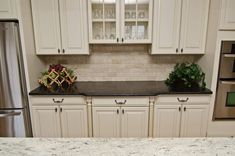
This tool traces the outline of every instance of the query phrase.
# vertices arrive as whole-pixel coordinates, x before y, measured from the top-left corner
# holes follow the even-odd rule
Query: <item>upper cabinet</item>
[[[86,1],[80,0],[31,0],[32,4],[33,21],[36,49],[36,53],[44,55],[61,54],[89,54],[88,45],[87,17],[86,10],[87,6]]]
[[[17,16],[16,1],[14,0],[0,0],[0,19],[10,19],[15,18],[13,19],[17,18]]]
[[[88,4],[89,24],[89,41],[91,44],[108,43],[147,43],[151,44],[152,14],[152,6],[153,0],[89,0]]]
[[[205,52],[206,37],[207,29],[208,18],[209,8],[209,4],[210,0],[155,0],[154,3],[154,15],[155,15],[153,20],[154,24],[153,35],[152,54],[204,54]]]
[[[233,0],[221,0],[221,12],[220,23],[220,27],[218,27],[222,30],[235,30],[235,1]]]

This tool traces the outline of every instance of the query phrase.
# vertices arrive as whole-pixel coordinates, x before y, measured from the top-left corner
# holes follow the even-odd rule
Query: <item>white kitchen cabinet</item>
[[[151,43],[152,34],[151,36],[152,28],[152,8],[153,0],[131,0],[133,1],[125,0],[107,0],[101,1],[93,0],[89,0],[88,4],[89,24],[89,42],[93,44],[106,43]]]
[[[78,106],[68,105],[69,106],[62,105],[60,108],[61,125],[62,135],[64,137],[87,137],[88,135],[87,115],[87,109],[85,105]]]
[[[208,106],[206,105],[183,105],[183,108],[184,112],[182,113],[181,130],[180,136],[183,137],[201,137],[206,136],[207,126],[208,110]]]
[[[120,117],[119,112],[120,114],[120,108],[118,107],[93,107],[93,136],[96,137],[120,137]]]
[[[221,0],[221,11],[220,24],[219,29],[224,30],[235,30],[235,1],[233,0]]]
[[[148,114],[149,108],[147,107],[122,107],[121,109],[122,113],[121,120],[121,137],[126,137],[124,138],[131,137],[148,137]]]
[[[154,132],[153,137],[178,137],[180,133],[180,126],[181,114],[180,109],[181,111],[181,105],[177,105],[177,104],[175,105],[156,105],[154,109]]]
[[[40,55],[65,54],[88,54],[88,37],[86,7],[87,5],[85,1],[81,0],[31,0],[32,7],[33,21],[35,40],[36,49],[36,53]]]
[[[152,54],[175,54],[179,49],[180,28],[181,8],[181,1],[183,0],[158,0],[154,1],[154,15],[155,15],[153,20],[154,24],[153,31],[153,39],[152,50]]]
[[[87,107],[83,98],[77,97],[31,97],[31,102],[30,106],[31,110],[31,118],[33,127],[33,131],[34,137],[88,137],[88,128],[87,111]]]
[[[0,19],[16,19],[17,17],[17,11],[16,4],[16,0],[0,0]]]
[[[206,37],[207,29],[208,18],[209,8],[209,4],[210,0],[156,0],[154,4],[154,14],[156,15],[153,20],[154,22],[152,51],[151,54],[204,54],[205,52]]]
[[[194,96],[183,96],[181,95],[177,96],[173,95],[171,96],[161,96],[156,98],[156,102],[154,110],[153,136],[156,137],[204,137],[206,136],[208,117],[208,109],[210,100],[210,96],[202,96],[198,95]]]
[[[60,124],[60,120],[59,107],[57,106],[33,106],[32,109],[33,118],[34,132],[34,137],[60,137],[61,135]]]
[[[96,137],[148,137],[149,114],[149,97],[93,97],[92,100],[93,123],[93,136]]]

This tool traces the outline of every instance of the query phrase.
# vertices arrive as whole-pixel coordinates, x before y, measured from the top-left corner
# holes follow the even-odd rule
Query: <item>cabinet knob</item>
[[[119,109],[117,109],[117,114],[119,114]]]
[[[62,51],[63,55],[65,53],[65,49],[63,49]]]
[[[117,42],[119,42],[119,38],[117,38]]]
[[[124,42],[124,38],[122,38],[122,44]]]
[[[181,53],[183,53],[183,48],[181,48]]]
[[[55,112],[57,112],[57,108],[55,108]]]
[[[62,108],[60,108],[60,112],[62,112]]]
[[[181,107],[179,107],[179,111],[181,112]]]
[[[126,113],[125,112],[123,108],[122,110],[122,114]]]
[[[184,107],[184,111],[186,111],[186,107]]]
[[[60,54],[60,49],[58,49],[58,53]]]
[[[176,53],[178,53],[178,48],[176,48]]]

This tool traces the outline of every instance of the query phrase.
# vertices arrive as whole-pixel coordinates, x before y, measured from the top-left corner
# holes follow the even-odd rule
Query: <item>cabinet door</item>
[[[152,43],[152,14],[153,0],[121,0],[121,14],[121,29],[122,43]]]
[[[33,19],[34,31],[35,38],[36,52],[38,54],[45,54],[43,55],[50,54],[57,54],[61,52],[60,23],[59,24],[58,0],[31,0],[32,8]]]
[[[225,29],[235,30],[235,1],[233,0],[221,0],[222,5],[221,10],[220,27],[220,29],[227,30]]]
[[[154,128],[153,132],[153,136],[156,137],[179,137],[180,132],[180,128],[181,110],[181,105],[155,105],[154,112],[154,123],[153,128]]]
[[[88,39],[87,18],[87,5],[86,1],[82,0],[60,0],[60,18],[61,22],[62,44],[62,53],[65,54],[89,54],[88,47]]]
[[[153,21],[154,21],[153,33],[153,37],[152,54],[175,54],[180,51],[179,50],[179,39],[180,27],[181,7],[181,0],[156,0],[156,3],[154,0],[154,17]]]
[[[17,14],[16,7],[16,1],[14,0],[0,0],[0,18],[2,19],[6,19],[15,18],[17,17],[16,14]]]
[[[61,136],[60,123],[60,117],[59,110],[58,106],[32,106],[32,110],[33,114],[32,113],[33,118],[34,136],[35,137],[59,137]]]
[[[122,107],[121,109],[122,113],[121,122],[121,137],[148,137],[148,116],[149,108],[147,107]]]
[[[186,105],[188,106],[183,106],[184,108],[182,115],[181,132],[180,136],[183,137],[204,137],[206,136],[208,117],[208,106],[206,105]]]
[[[204,54],[205,52],[206,36],[207,32],[207,28],[209,9],[209,1],[211,0],[183,0],[181,27],[180,46],[180,52],[184,54]]]
[[[120,137],[120,108],[118,107],[93,107],[93,133],[94,137]]]
[[[65,137],[88,137],[88,132],[87,113],[87,109],[85,105],[83,106],[73,106],[69,105],[71,106],[60,106],[61,122],[62,136]]]
[[[120,19],[120,15],[119,0],[101,0],[103,1],[95,0],[89,0],[88,3],[89,24],[89,42],[92,43],[117,43],[121,42],[120,35]]]

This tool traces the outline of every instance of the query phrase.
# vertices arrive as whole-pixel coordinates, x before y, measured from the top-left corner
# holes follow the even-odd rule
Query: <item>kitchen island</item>
[[[116,139],[94,138],[0,138],[0,156],[30,156],[34,155],[41,156],[48,156],[46,155],[55,156],[73,155],[86,156],[141,156],[168,155],[172,156],[177,155],[190,155],[223,156],[235,156],[235,138],[154,138],[145,139],[131,138],[127,139],[123,138]]]

